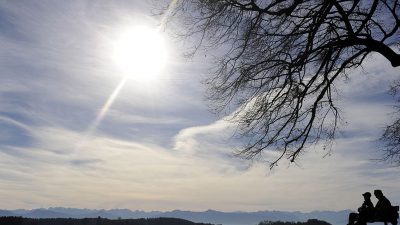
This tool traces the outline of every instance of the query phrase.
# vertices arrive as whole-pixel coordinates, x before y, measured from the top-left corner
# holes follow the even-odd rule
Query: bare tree
[[[396,164],[400,166],[400,117],[399,119],[400,111],[400,106],[399,104],[395,106],[396,111],[393,115],[395,116],[395,120],[392,124],[387,126],[380,140],[384,143],[383,154],[383,160],[391,162]],[[398,103],[400,103],[400,80],[395,81],[391,87],[391,93]]]
[[[269,162],[271,167],[276,166],[281,159],[286,158],[294,162],[303,151],[305,147],[322,141],[328,146],[335,137],[340,117],[340,112],[335,103],[335,81],[340,77],[346,77],[349,70],[359,67],[368,55],[373,52],[381,53],[394,67],[400,66],[400,56],[398,52],[400,44],[399,29],[400,23],[399,12],[400,4],[398,0],[225,0],[176,0],[171,15],[171,19],[178,18],[184,25],[184,37],[192,37],[196,42],[195,48],[218,49],[218,64],[213,75],[206,83],[209,88],[209,95],[213,107],[220,112],[230,112],[231,108],[235,108],[233,120],[238,123],[240,136],[245,140],[246,145],[239,151],[239,155],[249,159],[262,155],[266,150],[277,151],[279,155]],[[386,130],[386,137],[392,138],[390,131]],[[400,125],[392,128],[398,130]],[[395,143],[397,150],[399,145]]]

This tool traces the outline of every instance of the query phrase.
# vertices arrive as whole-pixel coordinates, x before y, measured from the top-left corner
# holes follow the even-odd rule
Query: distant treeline
[[[104,218],[90,218],[78,219],[70,218],[38,219],[18,217],[0,217],[0,225],[209,225],[211,224],[200,223],[196,223],[186,220],[174,218],[164,218],[130,219],[124,219],[112,220]]]
[[[323,221],[315,219],[310,219],[306,222],[289,222],[273,221],[275,222],[269,221],[264,221],[259,223],[259,225],[331,225],[330,223]]]
[[[115,220],[103,218],[86,218],[82,219],[68,218],[49,218],[37,219],[33,218],[13,217],[0,217],[0,225],[212,225],[208,223],[197,223],[182,219],[174,218],[153,218],[131,219],[121,219]],[[306,222],[298,222],[264,221],[259,223],[259,225],[332,225],[324,221],[319,220],[315,219],[311,219]]]

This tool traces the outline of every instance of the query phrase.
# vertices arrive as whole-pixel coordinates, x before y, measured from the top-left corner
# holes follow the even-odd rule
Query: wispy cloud
[[[103,121],[92,135],[84,136],[108,98],[122,78],[110,59],[107,45],[120,23],[144,21],[155,23],[154,19],[143,15],[143,1],[75,1],[55,2],[51,1],[29,2],[3,1],[0,5],[0,80],[0,187],[0,208],[26,208],[56,206],[101,208],[122,207],[151,210],[182,209],[202,210],[212,208],[223,210],[245,210],[278,209],[299,210],[355,208],[360,202],[359,194],[377,187],[382,188],[392,199],[399,200],[397,170],[371,160],[377,156],[375,139],[388,118],[387,113],[391,111],[391,100],[385,91],[389,82],[399,73],[378,56],[364,64],[365,75],[360,71],[351,72],[348,79],[337,87],[342,91],[340,96],[344,119],[349,122],[347,126],[343,126],[331,156],[323,158],[326,153],[319,151],[319,146],[307,150],[298,166],[284,164],[270,172],[265,165],[250,163],[234,157],[233,152],[238,140],[231,138],[236,127],[223,119],[217,120],[208,111],[202,98],[203,88],[198,81],[207,70],[202,58],[190,63],[172,57],[173,64],[157,84],[148,86],[129,81],[121,92]]]

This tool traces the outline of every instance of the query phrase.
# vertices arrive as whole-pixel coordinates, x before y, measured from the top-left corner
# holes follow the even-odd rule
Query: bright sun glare
[[[148,81],[156,79],[166,64],[166,47],[162,36],[158,31],[158,30],[143,26],[139,26],[123,31],[115,42],[113,47],[114,49],[114,59],[119,68],[124,72],[127,77],[142,81]]]

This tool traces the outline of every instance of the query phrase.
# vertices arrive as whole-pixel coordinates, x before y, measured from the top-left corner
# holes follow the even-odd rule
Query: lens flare
[[[128,29],[121,33],[119,37],[113,44],[113,57],[115,62],[124,74],[123,78],[108,98],[96,117],[87,130],[82,140],[77,145],[76,150],[80,149],[85,143],[101,123],[112,105],[129,78],[132,78],[138,81],[153,81],[159,76],[166,63],[166,46],[163,38],[159,31],[165,26],[166,20],[178,2],[178,0],[172,0],[158,28],[154,29],[144,26],[138,26],[131,29]]]

